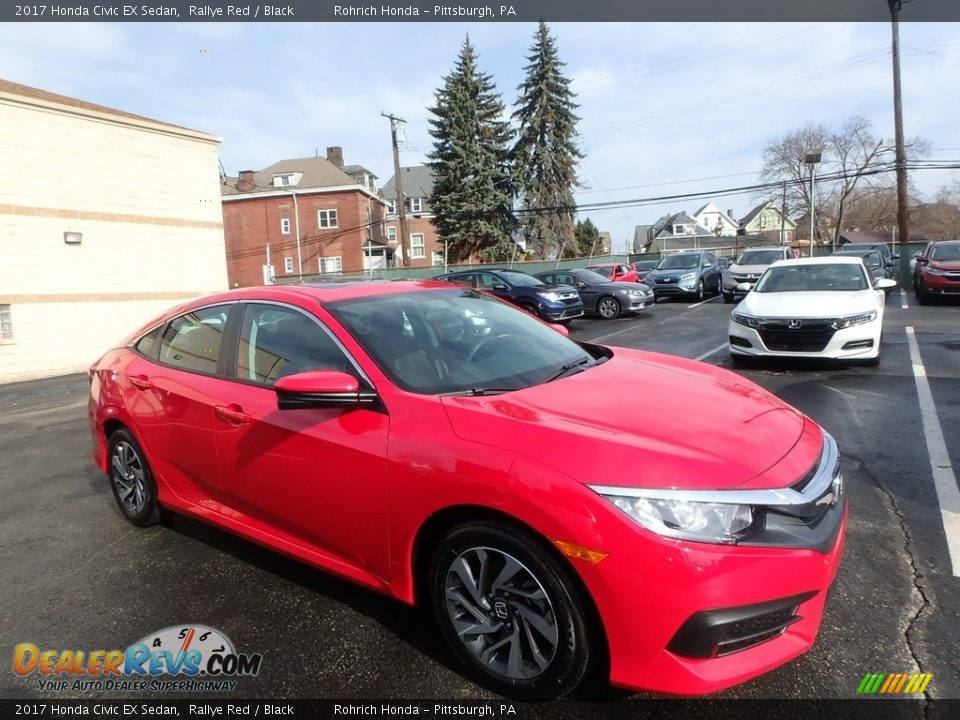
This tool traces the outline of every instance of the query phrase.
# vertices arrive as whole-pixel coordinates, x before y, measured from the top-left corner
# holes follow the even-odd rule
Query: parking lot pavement
[[[485,697],[485,693],[464,678],[423,614],[187,518],[175,517],[163,526],[140,531],[121,520],[105,480],[90,462],[85,410],[86,377],[71,377],[0,387],[0,621],[6,654],[20,641],[50,648],[121,648],[155,630],[181,623],[202,623],[225,631],[241,651],[263,653],[261,675],[243,680],[242,697],[443,698]],[[899,292],[888,297],[882,363],[879,369],[804,363],[767,363],[738,371],[804,411],[836,437],[841,448],[851,515],[846,552],[817,644],[806,656],[721,696],[735,698],[799,698],[852,697],[865,672],[933,672],[929,696],[960,698],[960,656],[954,634],[960,623],[960,578],[954,577],[940,508],[906,329],[912,327],[952,469],[960,463],[960,303],[903,308]],[[699,306],[673,300],[617,321],[577,320],[571,327],[572,338],[678,354],[730,367],[724,343],[730,307],[717,298]],[[31,681],[13,675],[9,661],[0,663],[0,697],[51,697]],[[656,422],[655,409],[643,408],[643,378],[638,376],[633,392],[640,422]]]

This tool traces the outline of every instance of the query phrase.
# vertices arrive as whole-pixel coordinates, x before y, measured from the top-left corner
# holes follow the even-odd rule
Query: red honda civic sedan
[[[91,367],[89,413],[96,463],[108,477],[122,514],[135,525],[155,524],[167,510],[192,516],[398,599],[430,606],[443,637],[479,683],[519,699],[554,697],[568,693],[596,666],[617,686],[676,694],[705,694],[748,680],[801,654],[813,644],[842,552],[847,512],[836,443],[815,422],[737,374],[687,359],[571,341],[565,333],[480,291],[444,283],[403,281],[243,289],[182,304],[137,331]],[[623,388],[639,384],[656,415],[639,416],[623,400]]]

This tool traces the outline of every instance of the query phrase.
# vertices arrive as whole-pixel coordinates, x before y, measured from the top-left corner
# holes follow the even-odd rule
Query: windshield
[[[462,287],[338,301],[326,306],[364,348],[385,374],[398,386],[409,391],[424,394],[458,393],[487,388],[505,391],[524,388],[545,382],[567,364],[583,360],[585,366],[592,363],[592,357],[578,345],[525,312],[480,292]]]
[[[639,261],[632,264],[634,268],[639,271],[648,271],[657,267],[657,261]]]
[[[614,269],[612,266],[608,266],[604,267],[594,267],[590,270],[602,276],[605,282],[612,277]]]
[[[604,275],[597,271],[584,269],[572,273],[575,278],[580,281],[589,284],[607,283],[609,281],[609,277]]]
[[[792,265],[769,268],[758,282],[754,292],[760,293],[800,292],[805,291],[856,291],[865,290],[870,286],[860,264],[814,264]]]
[[[960,260],[960,245],[949,245],[932,248],[930,259],[940,261],[956,261]]]
[[[697,254],[679,254],[663,258],[660,262],[657,268],[662,270],[677,269],[689,269],[698,268],[700,256]]]
[[[541,280],[525,273],[514,271],[500,271],[498,274],[512,286],[536,286],[545,284]]]
[[[752,250],[743,252],[736,261],[736,265],[769,265],[783,257],[783,253],[779,250]]]

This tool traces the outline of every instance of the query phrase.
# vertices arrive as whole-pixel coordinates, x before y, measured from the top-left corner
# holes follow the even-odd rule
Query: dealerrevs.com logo
[[[32,643],[19,643],[14,647],[13,669],[18,676],[36,676],[39,690],[216,692],[236,690],[238,678],[256,676],[261,669],[262,654],[238,653],[230,639],[221,631],[202,625],[183,625],[169,627],[149,635],[123,650],[71,650],[43,649]]]

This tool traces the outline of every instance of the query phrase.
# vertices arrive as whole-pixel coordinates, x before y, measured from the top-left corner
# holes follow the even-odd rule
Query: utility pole
[[[785,231],[786,209],[786,181],[784,181],[782,187],[781,221],[780,242],[781,247],[785,244]]]
[[[399,157],[397,134],[397,125],[406,121],[399,117],[381,112],[382,116],[390,120],[391,128],[392,146],[395,174],[396,206],[398,213],[400,228],[400,244],[403,265],[409,268],[411,259],[409,244],[410,240],[408,235],[406,215],[406,198],[403,192],[402,178]]]
[[[909,242],[909,228],[907,182],[902,113],[898,19],[898,15],[902,5],[902,0],[888,0],[888,5],[890,9],[892,26],[892,46],[894,101],[895,139],[897,194],[898,206],[897,215],[899,234],[899,240],[901,244]]]

